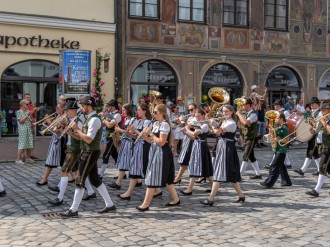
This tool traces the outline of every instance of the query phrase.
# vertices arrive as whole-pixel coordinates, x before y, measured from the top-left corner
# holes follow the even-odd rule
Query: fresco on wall
[[[225,48],[242,49],[247,49],[248,47],[249,42],[248,41],[248,31],[242,30],[230,30],[230,29],[224,31],[224,46]]]
[[[211,0],[210,7],[210,18],[209,22],[211,26],[221,26],[221,1],[217,0]]]
[[[206,40],[207,33],[207,29],[201,26],[185,24],[179,25],[177,38],[178,40],[178,44],[182,46],[196,47],[199,48],[205,48],[207,39]]]
[[[265,32],[264,45],[264,51],[274,53],[288,54],[289,51],[288,46],[289,40],[289,36],[287,33],[271,32]]]
[[[146,42],[158,42],[159,38],[158,31],[158,24],[152,23],[136,23],[132,22],[131,25],[131,33],[130,31],[131,36],[131,40]]]
[[[262,0],[254,0],[253,3],[253,8],[251,8],[251,12],[250,31],[250,40],[254,41],[258,41],[263,40],[263,28],[264,16],[263,11],[259,11],[264,8],[264,1]]]
[[[164,35],[175,35],[176,33],[176,14],[177,12],[176,1],[170,0],[166,1],[163,1],[163,5],[162,9],[165,11],[162,11],[162,16],[161,33]]]

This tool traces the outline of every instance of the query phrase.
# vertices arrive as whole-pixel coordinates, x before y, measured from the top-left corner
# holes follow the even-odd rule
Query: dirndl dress
[[[45,166],[48,167],[52,168],[56,168],[60,165],[61,161],[61,150],[62,148],[59,142],[56,146],[55,142],[61,134],[59,133],[53,133],[49,146]]]
[[[152,142],[149,152],[149,158],[148,165],[146,173],[145,183],[149,188],[153,188],[166,187],[166,184],[173,184],[175,175],[175,171],[173,155],[170,146],[168,142],[171,130],[169,125],[165,120],[160,123],[156,121],[154,125],[152,131],[155,136],[159,137],[161,133],[167,135],[167,142],[162,147],[154,142]]]
[[[188,136],[184,135],[182,143],[182,148],[178,158],[178,163],[183,166],[188,166],[190,161],[192,148],[193,142]],[[189,123],[197,120],[193,117],[191,117],[186,121]],[[191,129],[191,131],[194,131],[194,129]]]

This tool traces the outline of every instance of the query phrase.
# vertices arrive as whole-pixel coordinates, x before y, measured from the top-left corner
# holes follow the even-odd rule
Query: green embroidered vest
[[[80,142],[80,146],[81,150],[86,151],[96,150],[100,150],[100,143],[102,135],[102,126],[97,132],[93,141],[89,144],[81,140]],[[95,115],[90,116],[85,122],[83,126],[82,132],[86,134],[88,130],[88,124],[91,119],[95,117],[100,119],[101,122],[101,120],[98,114],[93,114]]]

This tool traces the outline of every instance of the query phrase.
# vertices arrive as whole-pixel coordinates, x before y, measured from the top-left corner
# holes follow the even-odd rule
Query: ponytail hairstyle
[[[172,146],[173,140],[173,133],[170,120],[168,114],[167,116],[167,112],[166,108],[167,109],[166,105],[162,104],[160,104],[156,106],[155,109],[158,109],[156,110],[163,114],[163,117],[168,124],[170,128],[169,137],[169,145]]]
[[[128,104],[128,103],[124,105],[123,106],[123,107],[126,111],[126,116],[132,118],[134,114],[133,113],[133,109],[131,105],[132,104]]]
[[[151,116],[149,105],[146,103],[142,103],[138,106],[142,109],[141,110],[145,111],[145,115],[148,120],[151,120],[152,118],[152,114]]]

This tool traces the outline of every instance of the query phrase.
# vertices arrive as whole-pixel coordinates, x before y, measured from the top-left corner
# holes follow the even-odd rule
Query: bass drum
[[[310,140],[314,135],[314,131],[309,123],[309,121],[299,112],[293,112],[287,120],[287,124],[289,131],[290,134],[294,132],[296,132],[290,136],[295,139],[301,142],[306,142]]]

